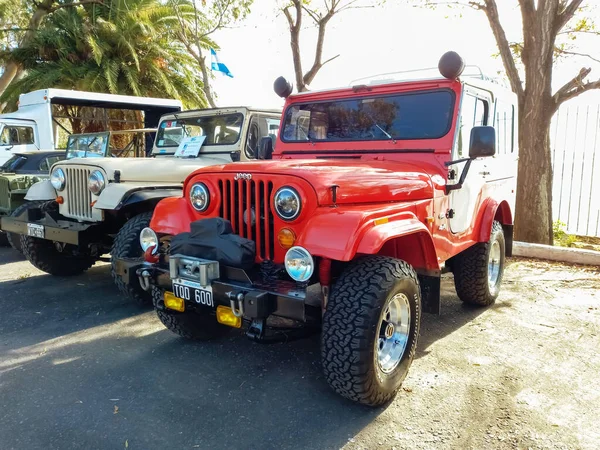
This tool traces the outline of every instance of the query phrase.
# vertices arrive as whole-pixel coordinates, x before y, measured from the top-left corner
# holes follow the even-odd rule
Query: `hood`
[[[52,167],[85,166],[104,170],[110,180],[114,180],[114,171],[119,169],[121,182],[176,183],[182,183],[191,172],[200,168],[232,162],[228,153],[220,155],[202,156],[196,158],[182,158],[168,157],[146,158],[75,158],[57,163]]]
[[[262,173],[273,177],[274,181],[276,176],[288,177],[295,176],[303,179],[312,185],[317,195],[319,204],[324,205],[332,204],[332,185],[338,185],[336,203],[343,204],[412,201],[434,198],[434,187],[430,175],[421,168],[407,162],[381,161],[363,161],[357,160],[347,161],[335,159],[329,160],[322,160],[280,160],[240,163],[219,167],[223,172],[244,173]],[[283,183],[276,181],[277,186]]]

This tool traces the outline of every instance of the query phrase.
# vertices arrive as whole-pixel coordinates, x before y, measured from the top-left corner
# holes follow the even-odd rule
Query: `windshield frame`
[[[327,144],[357,142],[375,142],[379,143],[389,141],[397,141],[401,142],[435,140],[441,139],[448,135],[452,130],[452,126],[456,109],[456,93],[453,89],[447,88],[436,88],[434,89],[426,89],[401,91],[392,93],[359,95],[312,101],[294,101],[288,105],[282,115],[280,130],[279,135],[282,142],[288,144]],[[297,107],[303,105],[313,105],[336,102],[353,101],[364,99],[373,99],[434,93],[445,92],[450,94],[451,100],[448,111],[449,113],[448,122],[443,133],[438,136],[414,137],[401,137],[395,136],[389,137],[358,139],[354,138],[322,139],[318,139],[314,138],[301,140],[286,139],[285,134],[288,113],[291,113],[291,108]]]
[[[172,114],[172,118],[166,118],[160,121],[157,129],[154,147],[158,150],[163,152],[168,149],[173,149],[173,153],[176,151],[180,144],[174,145],[159,145],[159,136],[163,129],[161,126],[163,122],[172,121],[178,121],[195,120],[205,118],[214,118],[230,116],[239,116],[242,120],[236,141],[235,142],[219,143],[206,143],[206,139],[202,145],[201,149],[205,147],[219,147],[234,146],[239,143],[243,133],[247,115],[239,111],[230,112],[219,114],[208,114],[192,115],[188,117],[183,117],[179,114]],[[183,139],[189,136],[183,136],[182,139]]]

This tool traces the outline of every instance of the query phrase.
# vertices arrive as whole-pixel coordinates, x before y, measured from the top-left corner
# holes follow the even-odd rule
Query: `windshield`
[[[66,159],[76,158],[77,157],[81,158],[104,157],[108,154],[109,140],[109,135],[108,131],[103,133],[70,135],[67,144],[67,154]]]
[[[368,97],[317,103],[295,104],[286,109],[282,140],[289,142],[321,141],[394,140],[434,139],[442,137],[450,130],[453,112],[454,94],[446,90],[399,94],[388,96]]]
[[[157,135],[156,146],[160,148],[171,147],[178,147],[182,139],[186,137],[206,136],[203,146],[231,145],[237,142],[241,133],[244,116],[240,113],[234,113],[224,115],[181,118],[174,120],[166,120],[161,122]]]
[[[4,163],[0,168],[0,172],[10,173],[16,171],[24,165],[27,159],[25,156],[19,155],[14,155]]]

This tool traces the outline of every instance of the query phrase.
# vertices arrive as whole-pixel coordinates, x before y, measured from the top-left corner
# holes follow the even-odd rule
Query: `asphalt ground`
[[[450,279],[444,282],[442,316],[423,315],[418,352],[402,391],[391,405],[374,410],[348,402],[329,389],[321,373],[318,336],[292,342],[264,345],[251,342],[234,329],[229,337],[212,343],[189,343],[165,329],[152,311],[129,303],[113,286],[108,264],[98,264],[83,275],[67,278],[53,277],[37,270],[10,249],[0,248],[0,423],[0,449],[134,449],[241,448],[246,449],[407,448],[600,448],[600,396],[596,380],[600,369],[599,343],[600,319],[600,272],[596,270],[521,260],[512,261],[506,273],[504,290],[495,306],[483,310],[466,307],[457,299]]]

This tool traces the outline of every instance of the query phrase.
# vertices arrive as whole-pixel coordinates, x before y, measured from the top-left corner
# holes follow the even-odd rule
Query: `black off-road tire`
[[[499,222],[494,221],[492,227],[490,238],[488,242],[478,243],[469,248],[453,258],[453,269],[456,291],[461,301],[468,304],[480,306],[488,306],[494,303],[499,293],[499,289],[502,281],[505,262],[505,240],[502,226]],[[499,274],[496,283],[491,287],[488,277],[488,264],[490,252],[495,242],[500,246],[500,261]]]
[[[369,256],[361,259],[350,265],[334,283],[324,316],[321,343],[321,355],[324,374],[330,386],[339,394],[346,398],[370,406],[378,406],[389,402],[394,398],[406,376],[415,354],[419,332],[421,311],[421,294],[417,275],[413,268],[405,262],[394,258],[379,256]],[[384,373],[379,366],[376,350],[378,343],[381,316],[392,298],[401,293],[407,297],[410,310],[410,325],[406,347],[396,367],[390,373]]]
[[[0,231],[0,247],[5,247],[10,246],[10,245],[7,234],[3,231]]]
[[[222,337],[230,332],[231,328],[218,323],[215,316],[208,314],[200,314],[193,311],[180,312],[174,311],[164,308],[164,303],[163,298],[164,292],[165,291],[152,285],[152,300],[158,317],[165,327],[182,337],[190,340],[207,341]]]
[[[141,305],[149,305],[153,302],[151,293],[143,290],[139,284],[134,286],[127,285],[116,272],[115,259],[124,257],[131,258],[138,258],[143,261],[143,251],[140,245],[139,240],[140,232],[145,228],[149,226],[152,216],[152,212],[145,212],[130,219],[121,229],[114,240],[111,252],[111,274],[114,281],[120,292],[131,300]]]
[[[12,248],[20,253],[23,253],[21,243],[20,235],[16,233],[6,233],[6,238],[8,243]],[[29,201],[17,207],[11,214],[10,217],[16,217],[22,214],[22,212],[31,207],[38,207],[47,202],[43,201]]]
[[[71,276],[80,274],[89,269],[95,262],[95,258],[88,255],[76,255],[68,248],[63,253],[57,250],[53,241],[22,235],[20,237],[22,252],[32,265],[41,270],[49,274],[56,276]]]

